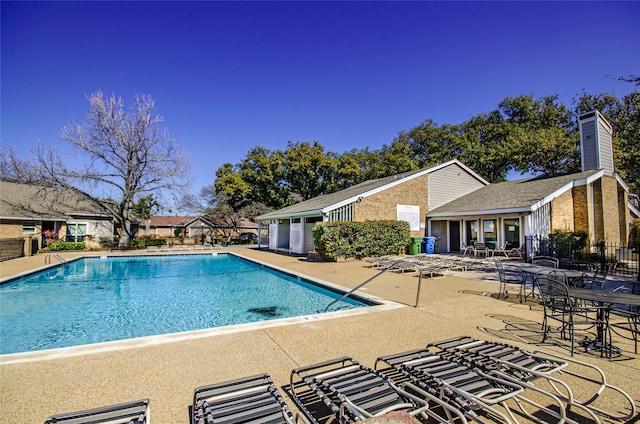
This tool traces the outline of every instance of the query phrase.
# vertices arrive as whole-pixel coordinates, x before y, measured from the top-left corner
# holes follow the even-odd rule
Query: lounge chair
[[[467,245],[466,246],[464,242],[461,247],[462,247],[462,254],[463,256],[467,254],[468,252],[471,256],[472,253],[475,257],[474,249],[475,251],[473,244]]]
[[[636,407],[632,398],[621,389],[607,383],[605,374],[597,366],[570,358],[538,350],[530,352],[508,344],[474,339],[468,335],[428,344],[428,347],[433,347],[456,354],[464,361],[492,374],[559,399],[564,402],[567,412],[570,408],[579,409],[584,412],[595,422],[601,422],[595,414],[618,420],[627,421],[636,415]],[[594,405],[601,395],[610,396],[616,391],[629,405],[629,413],[620,416],[620,411],[608,411]],[[571,384],[583,390],[589,387],[594,388],[585,400],[575,399]],[[552,390],[542,390],[540,385],[535,386],[537,381],[547,381],[546,386]]]
[[[273,424],[292,424],[296,422],[292,413],[283,400],[272,380],[267,373],[197,388],[194,393],[194,399],[191,411],[191,424],[209,424],[224,423],[229,424],[240,423]]]
[[[290,386],[293,400],[299,408],[312,423],[319,423],[317,415],[307,407],[310,392],[318,398],[331,410],[331,416],[324,422],[328,424],[334,422],[346,423],[381,415],[393,411],[400,411],[408,413],[413,416],[421,416],[426,419],[430,410],[427,401],[409,392],[409,390],[418,390],[408,382],[397,386],[379,373],[362,365],[352,358],[348,357],[342,357],[324,362],[295,369],[291,373],[291,382]],[[310,389],[305,392],[303,387]]]
[[[524,244],[517,248],[511,248],[508,253],[509,258],[510,257],[517,257],[522,260],[525,258],[526,248]]]
[[[508,245],[509,243],[508,242],[501,246],[498,246],[494,249],[493,254],[495,256],[499,254],[501,254],[505,256],[507,258],[509,258],[509,254],[510,250],[508,249]]]
[[[44,424],[66,423],[64,424],[105,424],[109,423],[148,424],[150,419],[149,400],[145,399],[126,403],[118,404],[92,409],[56,415],[49,417]]]
[[[409,378],[412,383],[427,393],[437,397],[464,417],[448,417],[450,421],[459,420],[463,422],[470,420],[480,423],[484,422],[479,413],[491,415],[492,419],[507,423],[517,422],[505,401],[512,399],[529,401],[525,399],[516,398],[524,390],[520,385],[488,375],[459,361],[454,355],[442,355],[436,354],[426,349],[419,349],[411,351],[380,357],[375,362],[375,369],[383,362],[402,375]],[[506,410],[506,414],[495,408],[498,403]]]

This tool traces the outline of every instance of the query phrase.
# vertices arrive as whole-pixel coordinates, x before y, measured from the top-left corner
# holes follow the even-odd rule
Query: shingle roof
[[[70,190],[55,189],[4,181],[0,181],[0,217],[7,219],[34,219],[57,220],[65,220],[71,215],[97,215],[106,216],[105,212],[96,205],[79,197]]]
[[[179,227],[184,226],[196,218],[192,216],[151,216],[149,219],[149,225],[152,227]]]
[[[373,180],[369,180],[343,190],[333,193],[319,196],[257,217],[258,220],[264,220],[279,217],[285,215],[303,214],[307,212],[319,212],[324,209],[329,207],[359,196],[397,181],[411,177],[419,173],[427,172],[430,169],[422,169]]]
[[[439,207],[429,212],[427,216],[441,216],[447,214],[471,213],[484,211],[511,210],[530,210],[535,204],[559,190],[577,180],[586,179],[602,171],[596,169],[582,172],[551,177],[547,176],[542,176],[504,182],[488,185]]]

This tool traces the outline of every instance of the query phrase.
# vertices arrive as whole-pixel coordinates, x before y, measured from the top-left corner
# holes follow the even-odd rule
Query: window
[[[483,220],[483,240],[489,248],[494,249],[496,248],[497,240],[497,228],[496,221],[498,220],[492,219],[487,220]]]
[[[473,242],[478,240],[478,222],[476,221],[466,221],[466,245],[469,246],[473,246]]]
[[[87,224],[76,224],[68,223],[67,226],[66,241],[79,242],[83,241],[87,233]]]
[[[36,230],[36,225],[35,221],[24,221],[22,224],[22,233],[25,234],[35,234]]]

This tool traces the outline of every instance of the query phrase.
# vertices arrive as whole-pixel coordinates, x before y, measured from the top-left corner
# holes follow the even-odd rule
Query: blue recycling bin
[[[433,254],[435,250],[435,244],[436,238],[432,236],[428,236],[430,237],[424,237],[423,240],[423,252],[429,254]]]

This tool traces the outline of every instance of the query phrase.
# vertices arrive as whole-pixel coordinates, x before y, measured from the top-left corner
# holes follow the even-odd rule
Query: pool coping
[[[314,277],[299,273],[233,252],[208,252],[183,254],[191,256],[196,255],[214,256],[219,255],[232,255],[268,268],[336,290],[346,293],[353,291],[352,295],[362,298],[374,304],[358,308],[263,321],[226,326],[134,338],[35,351],[4,354],[0,354],[0,365],[12,364],[93,354],[118,350],[140,348],[154,345],[178,342],[227,334],[320,321],[396,309],[408,306],[403,304],[351,289]],[[1,280],[0,284],[53,267],[62,265],[61,263],[48,265]],[[77,257],[66,263],[85,258],[100,258],[92,255]],[[155,254],[152,256],[175,256],[181,254]],[[100,257],[123,257],[123,255],[101,255]],[[134,257],[147,257],[151,255],[124,255]]]

